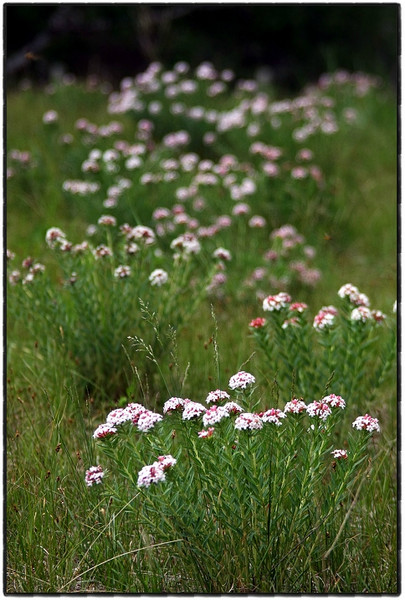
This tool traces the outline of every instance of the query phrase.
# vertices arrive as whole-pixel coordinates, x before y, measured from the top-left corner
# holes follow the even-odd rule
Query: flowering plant
[[[208,392],[205,402],[173,396],[164,403],[162,416],[135,402],[107,414],[106,423],[94,430],[99,463],[86,471],[86,484],[116,501],[116,509],[123,505],[132,512],[137,523],[155,542],[156,560],[168,564],[167,581],[174,580],[180,564],[183,569],[183,591],[216,593],[235,592],[277,592],[305,588],[303,572],[319,561],[328,559],[332,572],[341,559],[340,537],[350,511],[353,494],[357,496],[369,469],[365,462],[367,447],[373,434],[380,431],[378,419],[366,415],[355,418],[350,429],[344,428],[342,417],[345,410],[354,411],[340,395],[330,394],[322,398],[290,399],[280,408],[259,408],[263,403],[257,392],[254,375],[241,370],[229,379],[229,392],[219,389]],[[127,505],[138,489],[139,495]]]
[[[23,262],[21,271],[10,266],[9,283],[10,312],[14,311],[15,320],[25,324],[25,329],[35,339],[55,340],[57,352],[61,350],[73,361],[73,369],[86,384],[87,392],[95,396],[119,398],[127,389],[129,378],[127,374],[129,363],[123,347],[130,332],[153,346],[155,354],[163,350],[163,344],[157,341],[160,334],[167,335],[170,328],[179,328],[187,322],[204,296],[205,290],[215,268],[213,261],[196,240],[192,248],[190,241],[164,253],[159,247],[155,233],[151,228],[140,225],[133,227],[127,224],[118,227],[114,217],[105,215],[99,218],[99,229],[90,238],[75,244],[69,241],[63,231],[55,226],[46,232],[46,242],[58,265],[60,282],[56,283],[46,272],[45,266],[28,257]],[[140,353],[135,364],[139,368],[142,359]]]
[[[387,316],[379,310],[371,310],[369,299],[352,284],[346,284],[339,289],[337,306],[323,306],[314,317],[308,317],[309,309],[305,303],[292,301],[291,295],[283,292],[265,297],[262,306],[266,317],[258,317],[250,322],[250,331],[260,349],[268,371],[284,392],[291,388],[297,397],[318,397],[332,386],[339,389],[344,397],[359,408],[363,409],[363,399],[369,402],[376,398],[379,389],[394,370],[396,353],[396,322],[394,316]]]

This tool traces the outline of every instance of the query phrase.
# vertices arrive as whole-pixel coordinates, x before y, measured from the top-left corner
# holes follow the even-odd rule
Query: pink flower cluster
[[[278,426],[282,425],[282,420],[287,416],[284,412],[279,409],[277,409],[273,408],[261,413],[259,413],[259,416],[264,423],[272,423]]]
[[[171,414],[173,411],[182,410],[186,403],[190,402],[190,400],[188,399],[184,399],[176,397],[172,397],[164,403],[163,408],[163,413],[166,414]]]
[[[205,428],[209,425],[213,425],[219,422],[224,418],[230,417],[228,411],[224,407],[213,405],[209,408],[208,408],[203,416],[203,424]]]
[[[217,389],[217,390],[212,391],[207,395],[206,402],[208,404],[212,403],[216,403],[219,401],[225,400],[229,400],[230,398],[229,394],[225,391]]]
[[[85,474],[85,479],[86,485],[90,487],[94,484],[100,484],[105,474],[102,467],[98,465],[99,466],[93,466],[88,469]]]
[[[288,294],[284,292],[280,292],[279,294],[267,296],[263,301],[263,311],[279,311],[287,307],[290,302],[291,302],[291,298]]]
[[[263,327],[266,323],[266,319],[261,317],[258,317],[250,321],[249,326],[250,327],[254,329],[259,329]]]
[[[157,483],[165,481],[166,477],[165,472],[176,464],[177,460],[170,455],[164,455],[166,456],[161,456],[151,465],[146,465],[139,471],[138,475],[138,479],[137,483],[138,487],[148,487],[152,484],[157,484]]]
[[[327,403],[315,401],[308,405],[306,410],[309,416],[314,417],[318,417],[322,420],[325,421],[332,413],[330,406]]]
[[[371,433],[372,431],[380,432],[380,427],[378,419],[374,418],[367,414],[366,415],[357,417],[352,424],[353,428],[360,430],[365,430]]]
[[[242,430],[257,430],[262,429],[263,425],[263,421],[257,414],[253,413],[241,413],[236,419],[234,425],[235,429]]]
[[[337,310],[332,306],[324,307],[315,315],[313,323],[313,327],[318,330],[326,330],[333,326],[335,322],[335,317],[337,314]]]
[[[368,297],[364,294],[359,292],[358,288],[352,284],[349,283],[342,286],[338,291],[338,296],[342,298],[347,298],[352,305],[359,306],[368,307],[370,303]]]
[[[284,413],[286,413],[299,414],[305,412],[307,408],[307,406],[303,400],[294,398],[291,401],[287,402],[284,408]]]
[[[230,389],[235,390],[243,390],[255,383],[255,377],[249,373],[244,371],[240,371],[232,376],[229,381],[229,385]]]
[[[322,400],[322,401],[332,407],[336,407],[344,409],[346,405],[345,400],[340,396],[333,394],[329,394],[331,395],[325,396]]]

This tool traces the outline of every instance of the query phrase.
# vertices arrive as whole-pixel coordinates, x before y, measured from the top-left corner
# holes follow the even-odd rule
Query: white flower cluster
[[[255,377],[251,374],[247,372],[243,371],[239,371],[239,372],[232,376],[229,381],[229,387],[233,390],[246,389],[250,385],[255,384]]]
[[[306,409],[309,416],[314,417],[318,417],[322,420],[325,421],[332,413],[331,409],[329,405],[321,401],[321,402],[316,401],[309,404]]]
[[[140,487],[149,487],[152,483],[156,484],[160,482],[165,481],[166,477],[165,472],[176,464],[176,460],[173,456],[169,455],[165,455],[163,456],[159,456],[157,461],[156,461],[151,465],[146,465],[139,471],[138,476],[137,485]]]
[[[261,420],[265,423],[272,423],[278,426],[282,426],[282,422],[281,419],[284,419],[287,415],[279,409],[275,409],[273,408],[266,411],[262,414],[260,416]]]
[[[280,292],[279,294],[267,296],[263,301],[263,311],[279,311],[288,306],[291,301],[291,297],[285,292]]]
[[[284,408],[284,413],[300,414],[301,413],[305,412],[307,407],[305,403],[302,399],[297,399],[293,398],[291,401],[287,402]]]
[[[357,417],[352,424],[353,427],[358,430],[365,430],[369,432],[375,431],[380,432],[380,427],[378,419],[374,418],[367,414],[366,415]]]
[[[101,483],[104,476],[104,472],[101,466],[97,465],[99,466],[93,466],[88,469],[85,474],[85,479],[86,485],[90,487],[94,484],[99,484]]]
[[[229,400],[230,398],[229,394],[225,391],[223,391],[218,389],[213,391],[212,391],[207,395],[206,402],[208,404],[213,403],[217,403],[218,401],[225,400]]]
[[[168,274],[165,270],[158,268],[153,271],[149,276],[149,280],[152,286],[156,286],[159,287],[165,284],[168,280]]]
[[[359,292],[358,288],[350,283],[349,283],[342,286],[338,291],[338,296],[342,298],[347,298],[353,304],[357,306],[361,306],[368,307],[370,303],[368,297],[364,294]]]
[[[205,428],[209,425],[213,425],[219,422],[224,418],[229,417],[229,412],[223,407],[214,405],[208,408],[203,416],[203,424]]]
[[[263,421],[261,419],[257,414],[251,413],[242,413],[235,419],[235,428],[239,430],[255,430],[262,429],[263,425]]]

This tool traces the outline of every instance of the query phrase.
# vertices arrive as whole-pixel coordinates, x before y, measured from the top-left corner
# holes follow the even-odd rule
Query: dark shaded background
[[[193,67],[205,60],[211,60],[217,68],[232,67],[239,77],[251,77],[259,66],[269,68],[273,81],[283,88],[294,91],[324,72],[342,68],[352,71],[360,70],[379,75],[395,85],[397,79],[399,11],[399,4],[258,4],[185,4],[4,4],[4,21],[7,83],[11,85],[24,77],[29,77],[41,83],[46,82],[57,69],[81,76],[95,74],[116,84],[123,76],[131,76],[146,68],[151,61],[158,60],[170,68],[177,60],[187,60]]]

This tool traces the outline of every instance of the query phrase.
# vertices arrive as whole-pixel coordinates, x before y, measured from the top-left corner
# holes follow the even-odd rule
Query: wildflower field
[[[374,75],[341,71],[325,74],[292,98],[254,78],[244,80],[205,61],[195,68],[181,61],[167,68],[153,62],[143,73],[123,79],[118,88],[91,77],[82,82],[68,75],[43,88],[27,85],[8,90],[6,112],[6,264],[7,349],[6,372],[6,566],[4,591],[8,593],[331,593],[397,593],[397,234],[397,107],[394,92]]]

